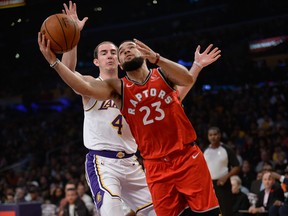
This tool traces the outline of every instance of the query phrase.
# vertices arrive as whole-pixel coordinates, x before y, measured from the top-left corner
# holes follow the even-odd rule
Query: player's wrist
[[[60,62],[60,61],[57,57],[54,63],[53,61],[52,65],[51,63],[50,66],[51,68],[55,68],[57,64],[58,65]]]
[[[158,64],[159,61],[161,56],[160,55],[159,53],[156,53],[156,59],[154,63],[155,65]]]
[[[204,66],[200,63],[198,61],[194,61],[193,64],[194,64],[200,68],[201,69],[203,69]]]

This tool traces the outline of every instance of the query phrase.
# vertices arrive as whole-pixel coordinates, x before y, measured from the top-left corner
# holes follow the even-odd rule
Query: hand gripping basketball
[[[80,38],[80,31],[78,26],[76,22],[69,16],[68,15],[59,13],[60,14],[54,14],[45,19],[41,27],[41,28],[40,32],[44,35],[47,40],[49,39],[50,41],[50,46],[52,51],[59,54],[72,50],[78,43]]]

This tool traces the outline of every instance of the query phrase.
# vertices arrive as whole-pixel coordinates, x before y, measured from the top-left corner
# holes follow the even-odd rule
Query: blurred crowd
[[[167,58],[192,61],[196,45],[200,44],[204,47],[212,42],[222,50],[223,55],[219,61],[208,67],[200,75],[197,83],[183,102],[185,110],[194,126],[198,136],[198,145],[203,149],[208,145],[207,131],[210,126],[216,126],[221,129],[223,142],[229,145],[237,154],[241,167],[239,177],[246,193],[256,193],[253,182],[262,178],[263,167],[267,165],[280,174],[288,173],[288,75],[287,42],[265,53],[267,55],[285,54],[286,56],[271,67],[265,60],[259,60],[262,54],[256,55],[249,54],[248,45],[251,40],[261,39],[288,34],[285,24],[288,17],[283,15],[284,1],[274,10],[275,3],[271,1],[264,1],[259,6],[257,2],[245,7],[246,13],[244,17],[240,8],[244,8],[246,3],[242,1],[235,1],[237,5],[215,6],[211,12],[209,8],[199,8],[199,12],[189,13],[173,22],[167,17],[160,22],[155,22],[148,28],[139,25],[142,30],[139,34],[144,34],[143,29],[145,29],[147,40],[142,40]],[[28,50],[40,56],[39,64],[34,64],[24,61],[19,64],[3,64],[3,71],[14,71],[5,75],[6,79],[1,79],[0,84],[0,138],[1,142],[0,161],[0,204],[40,201],[43,205],[43,214],[51,210],[57,216],[64,206],[61,200],[65,198],[65,187],[72,181],[80,199],[85,194],[84,202],[89,210],[91,194],[85,181],[84,165],[85,155],[87,151],[83,145],[82,129],[83,113],[80,98],[72,92],[44,62],[38,49]],[[96,70],[91,63],[93,46],[81,42],[79,52],[79,68],[83,71],[89,73]],[[60,110],[50,108],[59,104],[54,100],[66,96],[70,104]],[[166,23],[177,33],[163,37],[164,28],[168,29]],[[230,17],[238,25],[231,25],[225,17]],[[207,80],[211,85],[209,89],[201,87]],[[91,42],[95,38],[91,29],[91,38],[86,40]],[[194,21],[187,22],[187,16]],[[94,210],[90,208],[90,213],[95,214]],[[10,84],[7,80],[14,80]],[[206,16],[209,10],[210,16]]]
[[[58,111],[46,109],[40,110],[29,109],[25,112],[17,110],[8,106],[2,106],[1,119],[0,184],[0,193],[1,203],[8,203],[37,201],[54,204],[59,211],[60,199],[65,197],[64,187],[68,182],[81,183],[83,192],[91,196],[85,180],[84,165],[86,150],[82,142],[82,121],[83,115],[78,96],[70,96],[71,104],[62,111]],[[192,90],[184,101],[185,109],[198,134],[198,144],[203,150],[208,143],[207,136],[207,129],[211,126],[215,125],[221,128],[223,141],[234,149],[241,164],[242,170],[239,175],[243,186],[250,190],[252,182],[257,179],[257,174],[262,172],[263,166],[268,164],[276,171],[281,174],[287,173],[288,135],[288,104],[287,100],[288,90],[287,80],[277,82],[267,82],[260,85],[245,85],[236,87],[232,89],[223,88],[207,90],[196,88]]]

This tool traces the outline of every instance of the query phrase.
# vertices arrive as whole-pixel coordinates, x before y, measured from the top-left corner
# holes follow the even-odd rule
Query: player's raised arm
[[[69,6],[65,3],[63,4],[64,8],[62,11],[65,15],[66,14],[72,18],[78,26],[81,32],[85,24],[88,19],[88,17],[84,17],[81,21],[78,17],[77,12],[77,8],[76,3],[72,3],[72,1],[69,1]],[[70,70],[75,71],[77,62],[77,44],[72,50],[67,52],[63,53],[61,62],[62,61]]]
[[[198,45],[194,54],[194,61],[192,66],[189,71],[193,78],[193,83],[187,86],[179,86],[178,88],[180,100],[183,100],[189,91],[194,85],[201,70],[205,67],[209,65],[218,60],[221,56],[221,49],[220,51],[218,47],[216,47],[213,49],[212,50],[213,44],[210,44],[205,50],[203,53],[200,53],[200,49],[201,49],[200,45]]]
[[[141,52],[143,57],[153,64],[157,64],[158,66],[162,68],[162,69],[165,74],[166,78],[170,80],[173,84],[177,85],[182,86],[192,85],[193,81],[193,77],[192,76],[189,72],[187,68],[179,64],[161,56],[157,53],[155,52],[145,44],[142,42],[138,40],[134,39],[135,44],[136,43],[137,47]]]
[[[68,85],[73,89],[83,95],[89,96],[99,100],[115,99],[119,100],[119,97],[121,89],[121,81],[117,79],[112,80],[102,81],[92,80],[88,81],[81,78],[67,67],[59,60],[56,57],[55,53],[52,52],[50,48],[50,40],[46,41],[44,35],[39,32],[38,35],[38,43],[40,50],[45,58],[52,68],[54,68],[60,76],[64,82]]]

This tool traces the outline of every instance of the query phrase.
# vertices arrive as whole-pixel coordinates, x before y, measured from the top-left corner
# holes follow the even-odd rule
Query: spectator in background
[[[75,188],[70,188],[65,191],[65,198],[67,202],[66,203],[64,206],[64,207],[59,213],[60,216],[76,216],[74,215],[81,216],[91,216],[83,200],[79,197]]]
[[[250,162],[248,160],[244,160],[239,173],[239,176],[242,182],[242,185],[250,190],[252,181],[254,181],[256,179],[256,175],[252,168],[251,167]]]
[[[236,175],[232,176],[231,175],[230,182],[231,180],[232,191],[233,197],[232,195],[233,201],[233,216],[241,216],[244,214],[240,213],[239,214],[239,210],[248,210],[248,209],[250,206],[249,200],[246,194],[241,191],[241,186],[242,186],[240,177]]]
[[[17,187],[15,190],[15,202],[18,203],[26,202],[27,200],[25,198],[26,194],[26,190],[25,187]]]
[[[58,216],[61,216],[60,212],[61,213],[63,213],[64,209],[64,208],[68,202],[67,197],[66,199],[67,195],[67,191],[70,190],[74,189],[76,192],[76,183],[74,181],[70,181],[66,183],[64,191],[64,198],[61,199],[59,206],[58,212]]]
[[[29,202],[38,202],[43,203],[43,197],[41,197],[39,190],[39,188],[35,186],[32,186],[28,188],[28,192]]]
[[[50,193],[51,193],[50,197],[51,203],[57,206],[57,208],[59,208],[61,200],[65,198],[65,196],[64,191],[62,187],[58,185],[57,185],[50,187],[52,188]]]
[[[273,156],[273,160],[275,163],[275,171],[281,174],[283,174],[285,169],[286,169],[287,165],[287,157],[285,151],[282,150],[281,147],[275,147],[275,149]],[[278,150],[277,152],[276,150],[277,148]]]
[[[257,164],[255,170],[257,173],[261,171],[262,170],[264,165],[271,165],[272,169],[274,168],[274,164],[273,159],[272,161],[268,150],[264,149],[262,149],[260,153],[261,160],[260,158],[260,160]]]
[[[96,211],[95,206],[92,199],[90,195],[87,194],[87,190],[84,183],[83,182],[79,182],[77,185],[77,190],[78,196],[82,199],[90,213],[92,214]]]
[[[271,175],[276,179],[280,181],[282,190],[283,190],[284,194],[284,202],[279,205],[275,205],[269,209],[269,216],[287,216],[288,214],[288,169],[285,170],[285,175],[280,175],[280,174],[276,172],[272,172]]]
[[[12,188],[8,188],[5,190],[4,197],[4,203],[15,203],[14,194],[14,190]]]
[[[217,127],[210,127],[208,130],[208,138],[210,145],[204,151],[204,156],[208,166],[213,182],[214,187],[220,206],[221,211],[223,216],[231,216],[233,213],[233,208],[232,210],[233,202],[232,188],[231,186],[230,177],[239,173],[240,169],[239,162],[234,151],[226,145],[221,142],[221,130]]]
[[[273,205],[280,206],[284,200],[284,195],[283,191],[281,187],[275,185],[275,180],[270,171],[266,171],[263,175],[262,179],[264,187],[264,190],[261,190],[257,195],[258,201],[257,199],[256,206],[253,206],[253,205],[249,207],[249,213],[255,214],[262,213],[270,211],[269,210]]]
[[[264,165],[261,171],[257,173],[256,179],[253,182],[252,180],[250,191],[251,193],[258,194],[260,191],[264,189],[264,186],[262,178],[264,173],[264,172],[271,171],[272,171],[272,166],[268,164]]]

